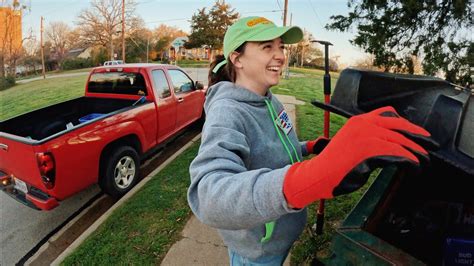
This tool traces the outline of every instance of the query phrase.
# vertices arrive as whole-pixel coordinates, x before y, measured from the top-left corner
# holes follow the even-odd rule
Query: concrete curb
[[[71,228],[83,218],[83,216],[88,214],[90,210],[94,209],[99,203],[107,197],[103,195],[97,199],[89,206],[84,209],[76,216],[57,232],[52,236],[36,251],[34,255],[29,258],[25,263],[25,265],[37,265],[36,260],[42,256],[44,252],[48,252],[48,248],[52,245],[55,246],[56,244],[55,242],[61,239],[66,233]]]
[[[99,226],[119,207],[130,198],[148,182],[154,176],[170,163],[178,156],[198,140],[201,138],[201,134],[199,134],[189,142],[171,156],[163,163],[151,173],[140,182],[131,190],[124,196],[118,201],[107,211],[98,219],[85,231],[65,250],[50,264],[53,265],[58,265],[68,256],[89,237],[92,233],[96,231]]]

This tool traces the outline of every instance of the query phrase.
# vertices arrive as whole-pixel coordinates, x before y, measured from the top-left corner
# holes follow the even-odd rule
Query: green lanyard
[[[283,139],[283,138],[276,121],[276,117],[278,116],[274,108],[273,109],[273,104],[266,99],[265,98],[265,103],[273,121],[274,126],[277,133],[289,157],[292,164],[296,163],[287,145]],[[284,134],[288,143],[289,143],[294,153],[296,161],[301,162],[301,160],[298,155],[294,146],[290,140],[287,134]]]
[[[282,131],[277,124],[276,117],[279,117],[278,116],[274,108],[272,103],[265,99],[265,101],[266,105],[272,119],[275,129],[278,135],[280,140],[284,147],[289,157],[292,164],[294,164],[296,158],[296,161],[301,162],[301,160],[298,155],[294,146],[290,140],[286,133],[284,133],[284,137],[285,136],[287,141],[290,145],[294,153],[295,157],[295,160],[293,157],[288,147],[288,146],[284,140],[280,131]],[[263,237],[262,238],[260,242],[263,243],[269,241],[273,233],[275,225],[274,221],[270,222],[265,224],[265,236]]]

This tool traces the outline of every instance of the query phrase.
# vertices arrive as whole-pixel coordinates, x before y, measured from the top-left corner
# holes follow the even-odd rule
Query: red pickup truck
[[[89,75],[84,96],[40,109],[0,122],[0,188],[8,194],[23,203],[36,209],[47,210],[55,208],[60,201],[96,183],[109,195],[120,197],[132,188],[139,179],[140,160],[146,155],[156,150],[180,130],[203,117],[203,105],[205,97],[205,91],[202,84],[194,81],[179,67],[168,65],[146,64],[125,64],[94,68]]]

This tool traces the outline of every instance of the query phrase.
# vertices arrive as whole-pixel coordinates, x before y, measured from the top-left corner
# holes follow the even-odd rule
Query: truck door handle
[[[184,101],[184,99],[182,98],[178,98],[178,102],[180,103]]]

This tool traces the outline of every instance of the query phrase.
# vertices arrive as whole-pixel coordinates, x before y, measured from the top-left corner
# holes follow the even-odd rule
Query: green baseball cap
[[[302,40],[303,36],[303,31],[298,27],[294,26],[288,27],[289,26],[278,27],[271,21],[263,17],[253,16],[239,19],[232,25],[228,28],[224,37],[224,43],[223,47],[225,60],[216,65],[213,70],[213,73],[217,73],[220,67],[227,63],[228,55],[244,43],[248,41],[266,41],[275,39],[280,37],[285,44],[293,44]]]

